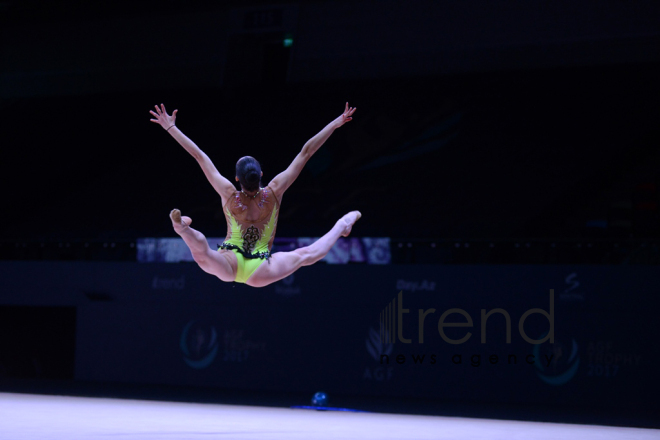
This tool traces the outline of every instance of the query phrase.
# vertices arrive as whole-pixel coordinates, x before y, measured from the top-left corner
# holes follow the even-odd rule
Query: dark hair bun
[[[260,175],[256,169],[252,168],[253,169],[250,169],[246,172],[245,177],[246,182],[253,184],[258,183],[260,179]]]
[[[236,174],[243,189],[250,191],[254,191],[259,189],[261,178],[261,167],[258,161],[251,157],[247,156],[242,158],[237,162],[236,169]]]

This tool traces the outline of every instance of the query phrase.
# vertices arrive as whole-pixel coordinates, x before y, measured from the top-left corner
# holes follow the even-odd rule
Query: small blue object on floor
[[[322,392],[318,392],[314,394],[311,400],[312,406],[292,406],[291,409],[312,409],[322,411],[336,411],[359,412],[367,412],[358,410],[343,408],[327,407],[328,397],[326,393]]]
[[[354,412],[358,412],[365,413],[369,411],[366,411],[353,409],[343,408],[328,407],[320,406],[291,406],[292,409],[309,409],[321,411],[335,411]]]
[[[313,406],[326,406],[328,402],[328,397],[326,393],[322,392],[318,392],[313,395],[311,402]]]

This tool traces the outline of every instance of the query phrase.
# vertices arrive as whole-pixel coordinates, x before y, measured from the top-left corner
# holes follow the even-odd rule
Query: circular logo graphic
[[[184,361],[191,367],[197,369],[202,369],[208,367],[216,357],[218,349],[218,340],[216,328],[211,325],[203,325],[194,320],[190,320],[185,326],[181,335],[180,344],[181,349],[184,355]]]
[[[292,274],[282,279],[283,284],[286,286],[291,286],[293,283],[294,279],[294,275]]]
[[[535,364],[539,378],[548,384],[557,386],[565,384],[575,376],[579,367],[580,361],[577,342],[572,337],[570,344],[555,338],[555,343],[544,342],[544,343],[535,345],[533,352],[536,360]],[[547,332],[539,338],[540,339],[544,338],[547,334]]]

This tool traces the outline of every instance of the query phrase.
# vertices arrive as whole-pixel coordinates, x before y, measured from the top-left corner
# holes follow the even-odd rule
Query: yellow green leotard
[[[240,191],[236,191],[233,197],[228,200],[223,208],[227,224],[227,236],[223,243],[218,245],[218,249],[231,249],[236,255],[238,263],[235,282],[245,283],[248,279],[264,261],[270,258],[270,250],[273,244],[279,211],[279,202],[269,186],[260,189],[254,198],[247,196]]]

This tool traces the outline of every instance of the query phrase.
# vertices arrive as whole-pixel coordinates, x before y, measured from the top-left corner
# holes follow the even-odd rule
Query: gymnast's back
[[[227,223],[227,234],[225,242],[238,246],[245,252],[251,254],[270,251],[274,240],[279,212],[279,202],[269,185],[258,191],[253,198],[240,191],[235,191],[232,197],[228,198],[223,210]]]

